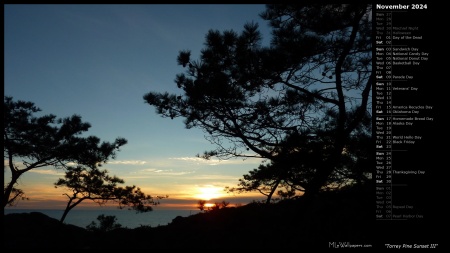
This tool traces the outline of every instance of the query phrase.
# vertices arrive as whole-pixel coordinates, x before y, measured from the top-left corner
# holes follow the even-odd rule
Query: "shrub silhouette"
[[[115,215],[110,216],[102,214],[97,217],[98,222],[99,220],[99,225],[94,221],[91,222],[91,224],[87,225],[86,228],[89,231],[93,231],[93,232],[97,231],[104,232],[110,231],[119,228],[123,227],[122,226],[121,224],[116,223],[117,219]]]

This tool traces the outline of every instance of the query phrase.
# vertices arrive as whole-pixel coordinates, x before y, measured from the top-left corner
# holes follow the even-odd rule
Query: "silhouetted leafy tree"
[[[221,208],[225,208],[231,203],[224,200],[223,201],[219,203],[221,207]]]
[[[283,155],[287,147],[291,152],[282,159],[276,161],[272,161],[268,164],[262,164],[257,168],[244,175],[239,181],[238,187],[225,187],[229,193],[239,193],[244,192],[257,191],[266,196],[266,204],[279,200],[273,198],[275,193],[282,199],[291,198],[297,196],[305,191],[316,174],[317,170],[324,166],[323,151],[326,147],[326,141],[322,140],[319,142],[306,142],[298,137],[291,137],[289,142],[295,143],[296,147],[292,147],[286,143],[280,151],[280,156]],[[341,164],[336,164],[336,168],[328,179],[326,189],[335,189],[345,185],[354,184],[362,184],[371,179],[371,168],[373,153],[370,148],[372,139],[367,133],[359,133],[352,136],[342,155]]]
[[[225,201],[219,202],[215,202],[214,205],[208,208],[209,211],[222,209],[223,208],[227,208],[227,207],[230,203],[224,200]]]
[[[88,225],[86,226],[86,230],[94,232],[98,231],[103,232],[107,232],[122,227],[122,225],[117,223],[117,218],[114,216],[110,216],[102,214],[97,217],[98,222],[99,220],[99,224],[98,224],[94,221],[93,221]]]
[[[124,180],[114,176],[109,176],[107,170],[99,170],[99,168],[90,168],[78,166],[68,168],[64,179],[60,179],[55,183],[55,187],[65,187],[73,191],[71,194],[65,194],[69,199],[63,214],[60,220],[62,222],[64,221],[69,211],[85,200],[91,200],[100,205],[103,205],[109,202],[113,202],[118,203],[121,209],[128,206],[139,212],[144,212],[153,211],[152,206],[159,204],[158,200],[166,197],[157,196],[155,200],[151,195],[144,194],[139,187],[131,186],[119,187],[118,184],[123,184]]]
[[[201,211],[204,211],[205,210],[205,206],[206,202],[205,200],[198,200],[197,204],[197,208]]]
[[[20,200],[29,200],[29,199],[21,189],[15,188],[13,186],[10,196],[11,196],[8,202],[8,205],[13,206]]]
[[[208,209],[209,211],[218,210],[222,207],[221,204],[222,203],[217,202],[215,203],[213,204],[215,205],[210,206]]]
[[[181,50],[177,59],[178,63],[187,69],[187,73],[176,75],[175,82],[182,91],[181,95],[165,93],[150,92],[144,95],[144,100],[156,108],[156,112],[164,117],[183,117],[186,128],[198,127],[205,131],[207,139],[217,147],[211,151],[205,151],[202,157],[207,158],[214,156],[221,158],[240,157],[260,157],[273,161],[271,168],[284,171],[266,174],[275,176],[270,182],[276,184],[277,180],[290,181],[275,177],[294,175],[297,181],[300,176],[308,176],[304,181],[305,195],[314,194],[330,184],[331,179],[341,178],[333,175],[339,170],[343,170],[345,152],[352,144],[351,139],[360,132],[370,132],[370,102],[372,79],[371,4],[337,4],[297,5],[276,4],[267,6],[261,17],[270,22],[273,37],[270,46],[261,46],[261,36],[256,23],[247,23],[240,34],[230,30],[222,32],[211,30],[206,35],[205,47],[201,52],[199,61],[192,61],[190,50]],[[295,171],[284,166],[286,161],[302,161]],[[301,141],[293,146],[288,139]]]
[[[287,180],[287,178],[284,178],[277,174],[282,170],[276,168],[272,161],[271,163],[266,165],[262,164],[256,169],[249,171],[249,173],[244,175],[242,179],[239,179],[238,187],[230,187],[228,186],[224,189],[229,193],[239,193],[246,192],[257,191],[266,197],[266,205],[276,200],[273,196],[276,193],[284,198],[293,197],[297,191],[303,192],[305,190],[298,185],[290,185]]]
[[[2,200],[2,206],[12,205],[23,196],[24,192],[16,187],[16,186],[21,175],[33,169],[47,166],[59,169],[69,169],[68,164],[73,163],[91,168],[95,168],[110,159],[114,159],[116,154],[120,147],[128,142],[123,138],[118,138],[113,142],[104,142],[100,143],[100,139],[94,136],[82,137],[80,136],[90,128],[90,124],[82,121],[80,116],[76,115],[62,119],[58,119],[55,115],[51,114],[40,116],[39,117],[34,115],[42,110],[35,106],[33,102],[20,101],[13,101],[13,97],[4,96],[4,157],[8,164],[8,167],[11,173],[11,180],[4,187],[4,194]]]
[[[206,201],[204,200],[199,200],[197,203],[197,208],[201,211],[207,211],[218,210],[222,208],[226,208],[230,203],[224,200],[221,202],[215,202],[214,205],[210,206],[208,206],[205,210]]]

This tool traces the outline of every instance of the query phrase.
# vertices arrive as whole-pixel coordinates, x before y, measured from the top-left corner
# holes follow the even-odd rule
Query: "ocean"
[[[95,221],[98,226],[99,222],[96,218],[102,214],[106,216],[116,216],[116,223],[122,225],[122,227],[131,229],[143,226],[149,226],[154,227],[168,225],[172,220],[178,216],[186,217],[201,212],[198,210],[184,210],[176,209],[168,210],[164,209],[162,210],[154,209],[153,211],[145,213],[136,213],[136,211],[123,209],[73,209],[68,214],[65,219],[64,223],[78,226],[83,228]],[[21,213],[40,212],[48,216],[59,220],[62,216],[64,210],[42,209],[4,209],[5,215],[11,213]]]

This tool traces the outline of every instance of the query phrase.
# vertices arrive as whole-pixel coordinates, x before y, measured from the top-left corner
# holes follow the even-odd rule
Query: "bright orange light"
[[[206,203],[204,206],[204,207],[209,208],[213,207],[214,206],[216,205],[211,203]]]
[[[222,196],[222,194],[218,192],[222,190],[222,188],[211,186],[204,186],[206,187],[201,187],[198,189],[199,193],[197,195],[196,193],[196,198],[202,200],[209,200],[218,198]]]

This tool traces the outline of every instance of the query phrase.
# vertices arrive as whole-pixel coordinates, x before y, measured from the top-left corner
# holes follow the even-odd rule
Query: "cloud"
[[[108,164],[111,165],[118,165],[116,164],[125,165],[143,165],[147,163],[146,161],[138,160],[127,160],[119,161],[121,160],[117,161],[115,160],[113,161],[109,161]]]
[[[60,170],[50,169],[34,169],[29,171],[30,172],[39,174],[52,175],[56,175],[60,176],[64,175],[64,172]]]
[[[225,180],[232,181],[236,180],[236,181],[241,177],[228,175],[212,174],[199,174],[189,178],[191,180],[219,180],[217,181]]]
[[[17,161],[13,161],[14,165],[15,166],[19,169],[24,169],[26,168],[24,164]],[[65,165],[70,166],[75,166],[78,164],[73,162],[69,162]],[[5,167],[9,167],[9,160],[4,160],[4,165]],[[49,167],[53,167],[51,166],[46,166]],[[34,170],[36,170],[35,168]]]
[[[252,164],[259,164],[263,161],[260,159],[231,159],[226,160],[214,159],[206,159],[198,157],[173,157],[175,158],[170,158],[168,159],[174,160],[178,160],[190,162],[198,164],[203,164],[215,166],[216,165],[231,165]]]
[[[216,165],[223,161],[221,161],[217,159],[209,159],[209,160],[197,157],[177,157],[173,158],[169,158],[169,159],[174,160],[178,160],[190,162],[198,164]]]
[[[191,174],[196,172],[192,170],[186,171],[175,171],[171,169],[166,170],[160,169],[151,168],[147,168],[134,173],[132,174],[141,174],[139,175],[146,174],[159,175],[177,176],[182,175]]]

